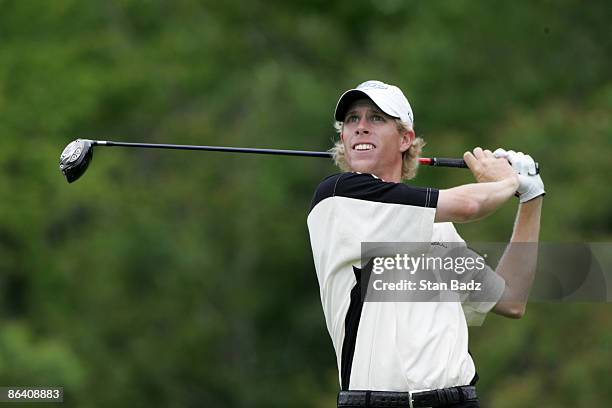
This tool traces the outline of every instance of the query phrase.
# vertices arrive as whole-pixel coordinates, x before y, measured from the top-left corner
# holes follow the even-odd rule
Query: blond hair
[[[408,150],[402,154],[402,165],[401,180],[409,180],[415,177],[416,175],[419,162],[418,159],[421,155],[422,149],[425,145],[425,141],[421,137],[416,137]],[[351,171],[346,160],[344,145],[341,140],[337,140],[332,148],[328,150],[332,155],[335,164],[343,171]],[[401,132],[412,130],[412,126],[408,123],[403,122],[399,119],[395,119],[398,131]],[[343,122],[337,121],[333,125],[338,134],[342,134]]]

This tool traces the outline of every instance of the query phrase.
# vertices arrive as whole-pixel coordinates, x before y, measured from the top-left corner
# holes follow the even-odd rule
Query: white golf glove
[[[532,157],[521,152],[508,151],[499,148],[493,153],[496,158],[504,158],[508,160],[517,174],[519,179],[519,186],[517,191],[520,203],[524,203],[542,195],[545,195],[544,185],[539,174],[538,174],[535,162]]]

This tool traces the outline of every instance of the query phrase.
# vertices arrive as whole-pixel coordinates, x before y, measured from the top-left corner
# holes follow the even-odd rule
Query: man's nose
[[[367,118],[363,117],[359,120],[355,131],[357,135],[362,134],[368,134],[369,132],[368,124],[367,122]]]

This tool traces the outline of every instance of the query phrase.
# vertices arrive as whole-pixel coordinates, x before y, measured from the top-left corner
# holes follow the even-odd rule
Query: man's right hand
[[[479,183],[469,184],[439,191],[439,196],[435,219],[436,222],[469,222],[484,218],[493,212],[507,200],[514,195],[519,185],[519,180],[517,175],[506,159],[496,158],[491,151],[482,149],[478,147],[472,153],[467,151],[464,155],[464,160]]]
[[[475,178],[479,183],[500,181],[506,179],[517,179],[517,174],[509,163],[506,157],[497,157],[489,150],[484,150],[477,146],[472,152],[466,152],[464,155],[464,160]]]

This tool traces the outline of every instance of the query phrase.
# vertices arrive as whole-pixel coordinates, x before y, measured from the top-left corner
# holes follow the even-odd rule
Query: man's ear
[[[414,130],[404,130],[401,132],[400,151],[403,153],[407,151],[410,147],[414,141],[415,137],[415,133]]]
[[[338,133],[339,133],[340,141],[343,142],[344,140],[344,122],[341,122],[341,124],[340,129]],[[340,122],[336,122],[337,125]]]

